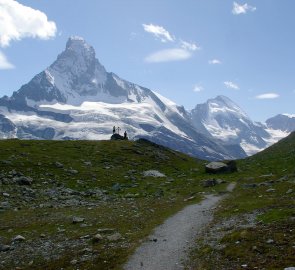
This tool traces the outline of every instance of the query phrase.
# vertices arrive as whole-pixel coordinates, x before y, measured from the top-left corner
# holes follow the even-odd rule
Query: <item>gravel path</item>
[[[182,260],[185,259],[186,252],[194,243],[194,241],[199,231],[212,220],[212,210],[223,197],[224,196],[218,196],[208,195],[203,201],[198,204],[188,206],[169,218],[161,225],[154,229],[153,233],[149,236],[147,241],[142,244],[135,252],[124,266],[124,270],[137,270],[141,269],[152,270],[174,270],[183,269]],[[232,183],[227,188],[228,191],[232,191],[236,184]]]

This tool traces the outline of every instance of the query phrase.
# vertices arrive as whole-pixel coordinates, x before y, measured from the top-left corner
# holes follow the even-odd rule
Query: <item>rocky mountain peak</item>
[[[66,44],[66,51],[71,51],[77,54],[79,54],[93,58],[95,58],[95,51],[93,47],[86,42],[83,38],[77,36],[73,36],[69,38]]]

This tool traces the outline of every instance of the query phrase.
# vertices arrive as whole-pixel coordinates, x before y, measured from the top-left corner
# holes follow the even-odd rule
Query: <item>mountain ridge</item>
[[[113,125],[118,126],[123,130],[127,130],[130,138],[145,138],[152,141],[199,158],[216,160],[241,158],[254,153],[266,147],[277,140],[281,135],[274,140],[263,125],[254,123],[240,107],[228,98],[221,95],[209,100],[204,104],[198,104],[193,110],[189,111],[170,100],[151,90],[128,81],[121,78],[113,72],[108,72],[96,57],[95,49],[82,38],[74,36],[67,41],[65,49],[50,66],[35,76],[9,97],[0,98],[0,137],[6,138],[69,140],[67,139],[100,140],[109,139]],[[242,130],[243,135],[237,131]]]

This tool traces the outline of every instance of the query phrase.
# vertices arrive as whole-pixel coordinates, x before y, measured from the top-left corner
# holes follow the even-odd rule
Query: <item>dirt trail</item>
[[[204,200],[197,204],[188,206],[169,218],[161,225],[155,228],[152,234],[148,238],[148,240],[141,245],[130,258],[128,262],[124,265],[123,269],[128,270],[136,270],[140,269],[151,270],[174,270],[183,269],[182,262],[186,257],[186,251],[193,245],[199,231],[211,221],[213,217],[212,210],[224,196],[219,196],[207,195]],[[235,187],[235,183],[230,183],[227,188],[227,191],[231,192]]]

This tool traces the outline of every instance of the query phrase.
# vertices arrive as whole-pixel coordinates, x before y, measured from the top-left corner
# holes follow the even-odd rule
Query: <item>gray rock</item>
[[[102,234],[97,233],[99,234],[94,235],[93,239],[91,240],[95,243],[99,242],[104,239],[103,238],[101,235]]]
[[[84,164],[86,166],[92,166],[92,162],[90,161],[85,161]]]
[[[266,192],[275,192],[276,190],[272,188],[268,189],[267,188]]]
[[[69,169],[68,172],[69,173],[73,175],[78,174],[78,171],[74,169]]]
[[[79,217],[74,216],[72,219],[72,222],[73,224],[82,223],[85,221],[85,218]]]
[[[212,178],[214,179],[208,179],[203,181],[202,184],[203,187],[212,187],[216,185],[217,185],[217,183],[216,179]]]
[[[12,239],[12,242],[21,242],[26,240],[25,237],[22,236],[22,235],[18,235]]]
[[[107,236],[107,239],[110,241],[117,241],[121,239],[122,237],[123,236],[119,233],[115,233],[109,236]]]
[[[236,162],[234,161],[228,161],[226,162],[210,162],[209,164],[205,165],[205,171],[208,173],[226,173],[238,171],[237,170]]]
[[[146,170],[148,171],[144,171],[143,174],[144,177],[156,177],[154,178],[162,177],[166,177],[166,175],[156,170]]]
[[[9,209],[11,206],[9,202],[7,201],[2,202],[0,204],[0,208],[5,209]]]
[[[0,252],[5,252],[10,250],[12,248],[8,245],[4,245],[0,244]]]
[[[33,181],[33,179],[29,177],[21,176],[17,177],[14,177],[15,182],[20,185],[31,185]]]
[[[75,265],[79,262],[75,259],[74,259],[73,260],[72,259],[70,263],[72,264],[70,265]]]
[[[63,164],[59,162],[55,162],[55,166],[58,168],[62,168],[65,166]]]
[[[286,194],[290,194],[293,193],[293,189],[288,189],[288,192],[287,190]]]
[[[273,239],[269,239],[265,242],[269,244],[275,243],[274,242],[274,240]]]
[[[112,190],[118,192],[116,191],[120,191],[122,188],[120,184],[118,183],[117,183],[112,186]]]

